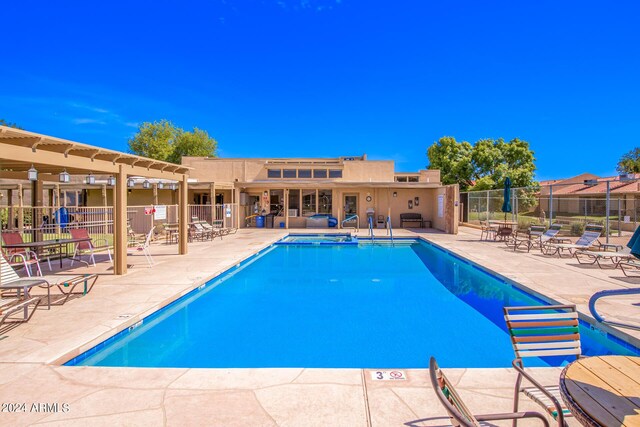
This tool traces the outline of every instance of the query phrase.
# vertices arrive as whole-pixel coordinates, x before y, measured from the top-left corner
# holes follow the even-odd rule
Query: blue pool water
[[[315,367],[338,368],[425,368],[431,355],[435,355],[443,367],[509,367],[514,356],[503,320],[502,307],[509,305],[535,305],[541,302],[475,266],[423,241],[404,241],[393,246],[386,244],[273,246],[248,262],[215,279],[207,285],[146,319],[141,325],[118,335],[66,364],[75,365],[154,367]],[[581,326],[583,354],[634,354],[638,350],[607,338],[603,333]],[[533,360],[529,365],[539,366],[563,364],[563,359]]]

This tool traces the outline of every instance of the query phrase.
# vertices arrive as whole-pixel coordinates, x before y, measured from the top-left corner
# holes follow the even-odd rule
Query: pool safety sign
[[[400,370],[380,370],[376,371],[370,371],[371,379],[375,381],[389,381],[402,380],[406,380],[407,378],[404,371]]]

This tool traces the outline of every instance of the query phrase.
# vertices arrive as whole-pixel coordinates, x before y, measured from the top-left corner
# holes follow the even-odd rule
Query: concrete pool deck
[[[165,369],[66,367],[57,364],[95,345],[114,333],[127,327],[286,234],[286,230],[264,230],[248,229],[220,240],[190,244],[188,256],[177,256],[175,245],[154,244],[152,251],[158,264],[148,269],[140,257],[129,257],[134,266],[126,276],[102,275],[90,295],[69,301],[63,306],[39,309],[30,322],[0,334],[0,402],[26,404],[26,412],[0,413],[0,424],[13,425],[273,425],[332,425],[336,426],[445,425],[450,424],[430,387],[427,370],[407,370],[407,381],[373,381],[369,370],[351,369]],[[586,303],[590,295],[597,290],[639,286],[640,280],[624,279],[620,271],[578,266],[575,260],[545,257],[535,253],[515,253],[500,242],[479,242],[479,231],[462,226],[457,236],[425,231],[394,230],[395,236],[421,236],[520,283],[530,289],[560,302],[575,303],[582,313],[588,314]],[[510,411],[515,375],[511,369],[446,369],[447,374],[457,387],[472,410],[478,413]],[[621,320],[638,319],[637,298],[617,298],[597,306],[603,314]],[[559,369],[549,368],[535,371],[549,383],[557,382]],[[48,411],[33,412],[32,403],[68,404],[68,409],[49,407]],[[99,263],[97,268],[79,267],[78,271],[108,271],[108,263]],[[523,409],[537,409],[536,405],[523,399]],[[640,332],[625,331],[639,340]]]

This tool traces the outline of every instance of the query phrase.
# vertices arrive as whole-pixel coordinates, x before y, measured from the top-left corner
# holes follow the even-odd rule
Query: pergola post
[[[211,214],[211,218],[210,218],[212,222],[218,219],[217,216],[215,198],[216,198],[215,193],[216,189],[215,188],[215,182],[211,182],[209,190],[210,194]],[[223,216],[224,218],[224,214],[223,212]]]
[[[13,202],[13,190],[8,188],[7,192],[8,204],[8,219],[7,217],[8,222],[7,226],[8,230],[10,230],[14,229],[15,225],[15,221],[14,220],[15,216]]]
[[[288,188],[284,189],[284,204],[283,202],[285,213],[285,228],[288,229],[289,227],[289,191],[291,191]]]
[[[127,238],[126,234],[127,212],[127,175],[124,170],[125,166],[120,164],[119,171],[116,175],[116,182],[113,212],[114,242],[114,273],[117,275],[122,275],[127,273]]]
[[[24,195],[23,186],[22,184],[18,184],[18,229],[20,233],[23,233],[24,229]]]
[[[188,215],[188,181],[186,175],[182,175],[182,179],[180,182],[179,199],[178,203],[179,221],[179,255],[185,255],[188,253],[188,224],[189,220]]]

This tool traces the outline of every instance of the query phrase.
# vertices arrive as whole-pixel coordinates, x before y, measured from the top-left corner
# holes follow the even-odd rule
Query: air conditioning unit
[[[297,217],[298,215],[298,209],[288,209],[288,216],[291,217]]]

